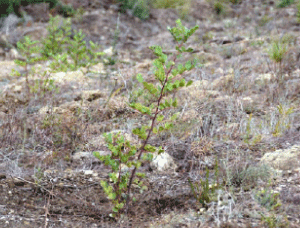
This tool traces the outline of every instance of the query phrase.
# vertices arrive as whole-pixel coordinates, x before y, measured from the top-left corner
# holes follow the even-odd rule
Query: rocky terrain
[[[55,91],[43,91],[38,89],[30,97],[26,91],[25,78],[11,75],[12,68],[24,72],[13,60],[21,58],[15,44],[26,35],[35,40],[40,40],[47,35],[48,11],[42,4],[25,8],[27,15],[22,21],[12,16],[2,22],[0,47],[0,227],[300,227],[300,35],[300,26],[296,2],[285,7],[277,7],[280,1],[254,0],[242,0],[237,4],[227,1],[221,13],[217,14],[215,1],[201,0],[191,0],[188,13],[182,14],[180,9],[151,9],[149,18],[145,21],[133,16],[130,10],[120,15],[118,5],[108,1],[84,1],[70,0],[77,12],[72,19],[72,29],[83,29],[87,40],[98,43],[105,54],[90,71],[85,68],[74,71],[52,73],[48,76],[53,79],[56,87]],[[141,87],[136,79],[137,73],[142,73],[150,82],[153,75],[152,61],[154,56],[148,47],[152,45],[161,45],[165,53],[174,53],[174,43],[167,27],[173,27],[180,16],[184,25],[189,28],[198,24],[198,29],[188,42],[195,51],[180,60],[194,59],[197,67],[183,76],[187,79],[194,80],[194,84],[177,92],[179,118],[172,130],[152,138],[151,143],[165,148],[167,154],[148,164],[144,164],[141,169],[146,175],[147,190],[138,195],[139,189],[134,189],[137,199],[128,212],[117,221],[109,217],[111,205],[100,184],[100,180],[108,180],[109,168],[92,155],[95,150],[104,155],[109,153],[102,133],[121,131],[131,142],[137,140],[130,132],[143,121],[143,117],[128,107],[127,102],[135,98],[134,91]],[[200,203],[201,194],[205,194],[202,183],[207,179],[205,170],[209,170],[208,181],[210,186],[208,190],[209,200],[205,205]],[[281,60],[276,62],[274,55],[279,45],[284,48]],[[37,72],[28,78],[32,84],[42,76]],[[35,65],[47,69],[50,63],[46,61]],[[109,96],[117,88],[121,89],[113,96]]]

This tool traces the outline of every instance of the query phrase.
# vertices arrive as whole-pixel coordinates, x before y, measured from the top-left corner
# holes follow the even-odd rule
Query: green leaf
[[[104,161],[105,157],[106,156],[101,156],[99,152],[98,151],[94,151],[96,152],[93,152],[93,155],[101,161]]]
[[[113,207],[112,211],[116,213],[118,213],[119,209],[115,207]]]
[[[178,113],[176,113],[172,115],[170,119],[171,121],[175,121],[177,119],[178,115]]]
[[[163,126],[159,126],[159,132],[160,132],[165,130]]]
[[[148,144],[146,145],[145,145],[144,149],[149,152],[155,152],[156,151],[156,147],[153,146],[149,144]]]
[[[178,75],[179,71],[177,69],[173,69],[171,73],[174,77]]]
[[[171,123],[166,123],[165,126],[165,130],[168,130],[173,127],[173,124]]]
[[[23,67],[26,66],[26,62],[21,60],[15,59],[14,62],[18,65]]]
[[[174,107],[177,107],[178,103],[176,97],[175,99],[172,103],[173,108]]]
[[[160,111],[161,110],[165,109],[165,104],[161,103],[159,106]]]
[[[158,130],[155,126],[153,129],[153,133],[156,134],[158,133]]]
[[[148,90],[150,93],[151,94],[155,95],[158,94],[158,89],[151,83],[143,82],[144,88]]]
[[[161,145],[158,149],[158,154],[164,153],[165,151],[162,147]]]
[[[187,61],[185,65],[185,68],[188,70],[190,70],[194,68],[194,65],[190,62],[192,61]]]
[[[164,116],[160,114],[158,115],[157,116],[157,121],[159,122],[163,121],[164,117]]]
[[[153,52],[155,55],[159,57],[163,55],[162,50],[162,48],[161,47],[157,45],[154,45],[149,48],[153,51]]]
[[[185,84],[185,80],[186,79],[182,78],[179,83],[179,87],[184,87],[186,83]]]
[[[189,86],[192,85],[193,81],[191,80],[189,80],[186,85],[187,88]]]
[[[139,73],[138,75],[137,73],[137,78],[138,82],[143,83],[143,76]]]

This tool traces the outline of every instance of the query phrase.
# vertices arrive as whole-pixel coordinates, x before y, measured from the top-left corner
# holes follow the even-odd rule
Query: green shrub
[[[149,0],[118,0],[120,3],[121,8],[121,12],[124,13],[128,10],[131,10],[133,15],[143,20],[149,18],[150,7]]]
[[[283,8],[288,6],[294,3],[296,1],[294,0],[280,0],[277,6],[280,8]]]
[[[219,15],[223,13],[224,13],[225,9],[224,3],[220,1],[217,1],[215,2],[213,8],[214,6],[214,11],[215,11],[217,15]]]
[[[57,6],[58,13],[59,13],[67,17],[68,16],[72,16],[74,13],[74,9],[70,6],[62,4],[60,1],[56,0],[0,0],[1,10],[1,17],[5,17],[12,13],[13,13],[20,17],[22,16],[20,11],[20,7],[22,6],[26,6],[30,4],[45,3],[49,3],[50,10],[51,9]]]
[[[162,147],[156,147],[149,144],[149,140],[152,135],[160,132],[169,130],[173,125],[173,123],[177,117],[176,113],[168,118],[165,118],[164,111],[177,106],[177,99],[166,99],[168,95],[182,87],[191,85],[192,81],[186,82],[184,78],[179,79],[184,72],[193,69],[194,65],[189,61],[184,64],[176,64],[178,57],[185,52],[192,52],[194,49],[183,47],[187,40],[198,28],[198,25],[191,29],[187,29],[182,25],[180,20],[176,20],[177,27],[168,29],[177,43],[176,47],[177,53],[169,57],[163,53],[161,46],[152,46],[150,48],[157,57],[153,62],[155,69],[154,77],[157,83],[146,82],[141,74],[137,74],[137,79],[143,86],[145,91],[150,94],[149,100],[143,103],[133,102],[128,105],[133,109],[148,117],[150,121],[150,125],[146,124],[133,129],[132,133],[137,136],[141,143],[137,145],[132,145],[132,143],[119,134],[105,134],[106,141],[111,154],[105,156],[101,156],[98,151],[93,154],[111,168],[110,176],[112,184],[106,181],[102,181],[101,184],[106,194],[114,205],[112,216],[117,216],[127,210],[131,201],[135,201],[131,193],[132,185],[134,184],[139,187],[141,191],[146,190],[146,186],[143,186],[142,180],[146,175],[142,173],[137,173],[138,168],[146,161],[152,160],[154,152],[159,154],[164,152]]]

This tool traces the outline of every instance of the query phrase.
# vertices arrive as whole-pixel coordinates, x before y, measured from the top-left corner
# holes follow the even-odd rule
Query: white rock
[[[84,175],[88,176],[89,175],[93,175],[94,171],[92,170],[84,170]]]
[[[168,169],[174,169],[178,166],[175,163],[173,158],[167,153],[165,152],[159,155],[155,156],[150,164],[150,166],[153,170],[164,171]]]
[[[113,54],[113,47],[112,46],[104,50],[104,53],[109,56],[112,56]]]

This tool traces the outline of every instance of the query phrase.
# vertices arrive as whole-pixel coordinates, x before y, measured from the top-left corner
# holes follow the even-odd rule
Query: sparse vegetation
[[[64,1],[78,9],[73,18],[54,17],[40,14],[49,10],[47,3],[21,7],[22,20],[14,15],[1,19],[0,56],[0,215],[0,227],[22,227],[26,226],[39,227],[203,227],[236,227],[240,225],[260,227],[298,227],[298,182],[297,163],[299,134],[299,40],[296,21],[296,2],[284,9],[277,7],[279,0],[262,2],[221,0],[193,1],[126,1],[135,4],[121,11],[125,1],[82,1],[79,8],[78,1]],[[173,27],[177,17],[184,18],[183,24],[192,28],[196,25],[200,27],[189,40],[183,35],[190,32],[177,21],[177,27],[170,30],[180,42],[166,42],[172,35],[163,29],[169,25]],[[134,13],[137,6],[149,13],[147,18],[138,19]],[[59,3],[50,12],[57,15]],[[148,45],[160,44],[149,49]],[[188,41],[181,47],[182,41]]]

